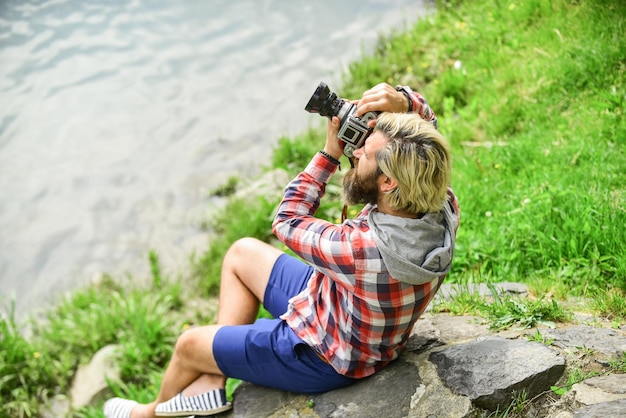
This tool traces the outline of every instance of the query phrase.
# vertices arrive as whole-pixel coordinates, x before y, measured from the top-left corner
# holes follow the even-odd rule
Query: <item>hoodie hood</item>
[[[450,271],[456,236],[455,232],[458,225],[458,218],[452,211],[451,205],[448,201],[439,213],[429,213],[418,219],[406,218],[385,214],[373,209],[368,216],[368,220],[370,227],[373,231],[378,248],[391,275],[395,280],[414,285],[418,285],[430,282],[446,274]]]

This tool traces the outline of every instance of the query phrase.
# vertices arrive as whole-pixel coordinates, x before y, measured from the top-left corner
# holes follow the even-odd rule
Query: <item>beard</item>
[[[376,171],[362,176],[358,174],[355,168],[351,168],[346,174],[343,180],[343,187],[345,203],[348,205],[365,204],[369,203],[374,204],[378,203],[379,193],[377,179],[380,173]]]

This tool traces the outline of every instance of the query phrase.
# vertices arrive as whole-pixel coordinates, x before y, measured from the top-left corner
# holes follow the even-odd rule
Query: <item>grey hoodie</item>
[[[406,218],[385,214],[373,209],[369,214],[368,219],[370,227],[374,232],[376,242],[383,259],[392,277],[399,281],[414,285],[420,285],[434,280],[449,272],[453,256],[456,231],[458,224],[458,217],[453,213],[448,201],[441,212],[427,214],[418,219]]]

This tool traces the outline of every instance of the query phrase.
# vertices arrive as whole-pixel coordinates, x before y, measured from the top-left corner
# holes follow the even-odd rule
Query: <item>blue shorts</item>
[[[224,375],[260,385],[292,392],[312,394],[324,392],[349,385],[356,380],[339,374],[327,363],[319,357],[314,350],[298,337],[285,321],[278,319],[259,319],[254,324],[222,327],[218,330],[213,343],[213,353],[218,366]],[[264,297],[264,307],[276,318],[286,312],[288,300],[299,293],[305,288],[313,270],[310,266],[291,256],[283,254],[277,260],[271,273]]]

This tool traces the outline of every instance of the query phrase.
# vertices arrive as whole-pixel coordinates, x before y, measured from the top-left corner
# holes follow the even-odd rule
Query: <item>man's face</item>
[[[381,175],[378,171],[378,166],[375,157],[377,151],[383,148],[387,144],[387,139],[381,132],[376,131],[366,139],[364,146],[354,151],[354,156],[357,160],[356,167],[348,171],[344,178],[344,195],[347,205],[358,204],[377,203],[380,195],[379,186],[379,179]]]

